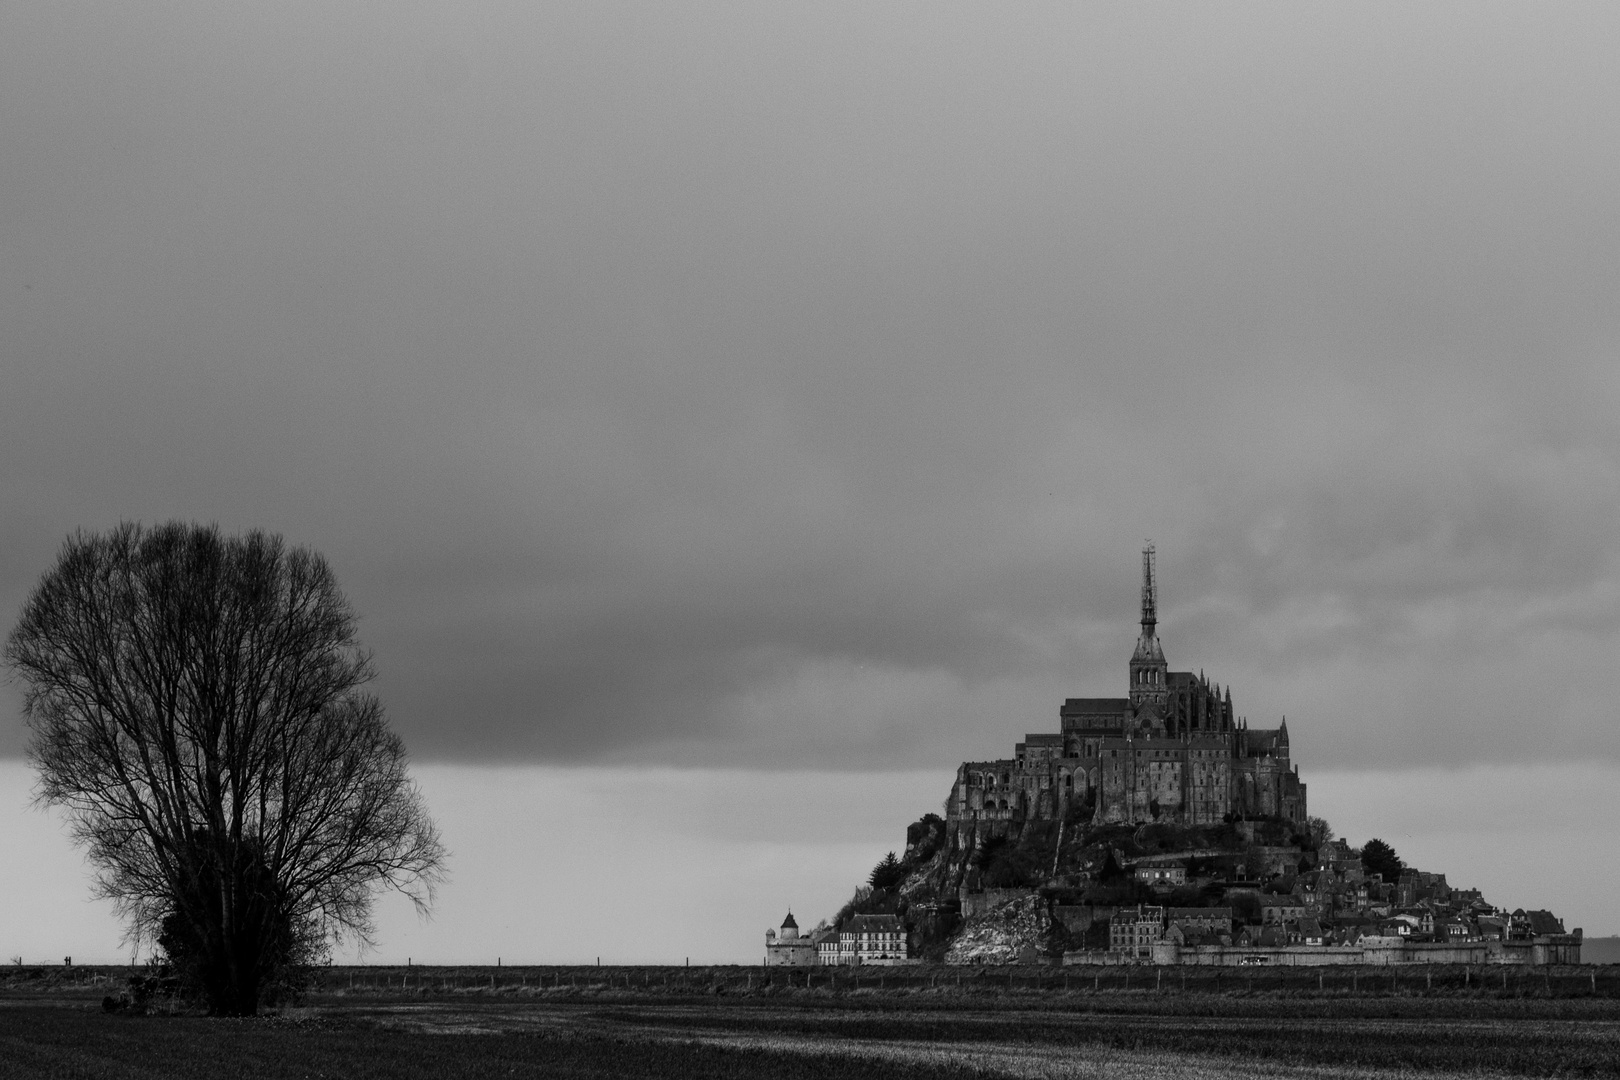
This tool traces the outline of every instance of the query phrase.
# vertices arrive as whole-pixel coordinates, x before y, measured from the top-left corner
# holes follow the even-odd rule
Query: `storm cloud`
[[[1161,631],[1172,668],[1206,669],[1257,727],[1288,715],[1298,761],[1342,769],[1620,757],[1608,672],[1620,643],[1620,74],[1611,60],[1620,14],[1610,6],[791,5],[63,4],[8,7],[0,25],[0,606],[14,612],[68,531],[177,517],[274,530],[327,554],[361,615],[393,721],[420,760],[912,769],[1001,754],[1025,731],[1054,730],[1062,696],[1123,693],[1144,538],[1161,552]]]

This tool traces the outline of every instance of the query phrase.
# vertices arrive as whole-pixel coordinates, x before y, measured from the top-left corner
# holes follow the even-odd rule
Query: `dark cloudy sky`
[[[55,3],[0,8],[0,610],[15,611],[70,530],[177,517],[274,530],[328,555],[359,612],[392,717],[419,762],[461,765],[945,770],[1054,725],[1062,696],[1123,693],[1143,539],[1159,544],[1166,654],[1226,684],[1255,727],[1287,717],[1305,771],[1620,761],[1611,674],[1620,640],[1620,73],[1614,5],[665,4]],[[22,729],[0,723],[0,757],[20,753]]]

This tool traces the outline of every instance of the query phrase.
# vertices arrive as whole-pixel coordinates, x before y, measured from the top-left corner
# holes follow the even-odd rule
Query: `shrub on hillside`
[[[1225,900],[1227,906],[1232,907],[1234,918],[1238,921],[1244,923],[1259,923],[1261,918],[1261,909],[1259,896],[1253,892],[1244,891],[1228,893]]]
[[[1082,895],[1083,903],[1099,906],[1132,906],[1139,903],[1155,903],[1156,899],[1152,889],[1143,883],[1130,878],[1124,878],[1113,884],[1097,884],[1086,889]]]
[[[907,828],[904,862],[911,865],[919,865],[933,857],[943,843],[945,836],[945,822],[938,814],[928,813]]]
[[[1035,852],[1021,847],[1005,837],[991,837],[982,844],[974,856],[974,866],[980,873],[981,885],[986,888],[1015,888],[1038,884],[1043,877]]]

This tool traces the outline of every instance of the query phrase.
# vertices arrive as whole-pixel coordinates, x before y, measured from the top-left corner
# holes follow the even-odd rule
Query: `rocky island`
[[[928,813],[908,828],[903,856],[888,855],[836,916],[803,935],[792,918],[767,934],[767,964],[993,963],[1279,965],[1433,963],[1578,964],[1582,937],[1549,912],[1498,909],[1474,889],[1451,887],[1443,875],[1406,866],[1391,846],[1375,838],[1357,849],[1335,835],[1327,822],[1307,814],[1306,787],[1291,759],[1286,718],[1275,728],[1255,728],[1235,712],[1231,690],[1190,671],[1170,671],[1157,631],[1155,551],[1143,550],[1140,630],[1129,664],[1126,698],[1070,698],[1060,706],[1058,732],[1027,735],[1008,758],[962,763],[940,815]]]

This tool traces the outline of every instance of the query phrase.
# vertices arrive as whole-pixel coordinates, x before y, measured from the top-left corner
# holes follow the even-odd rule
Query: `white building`
[[[908,948],[905,928],[899,917],[892,915],[857,915],[835,936],[829,935],[818,943],[818,960],[823,965],[855,965],[873,963],[891,963],[908,959]]]

